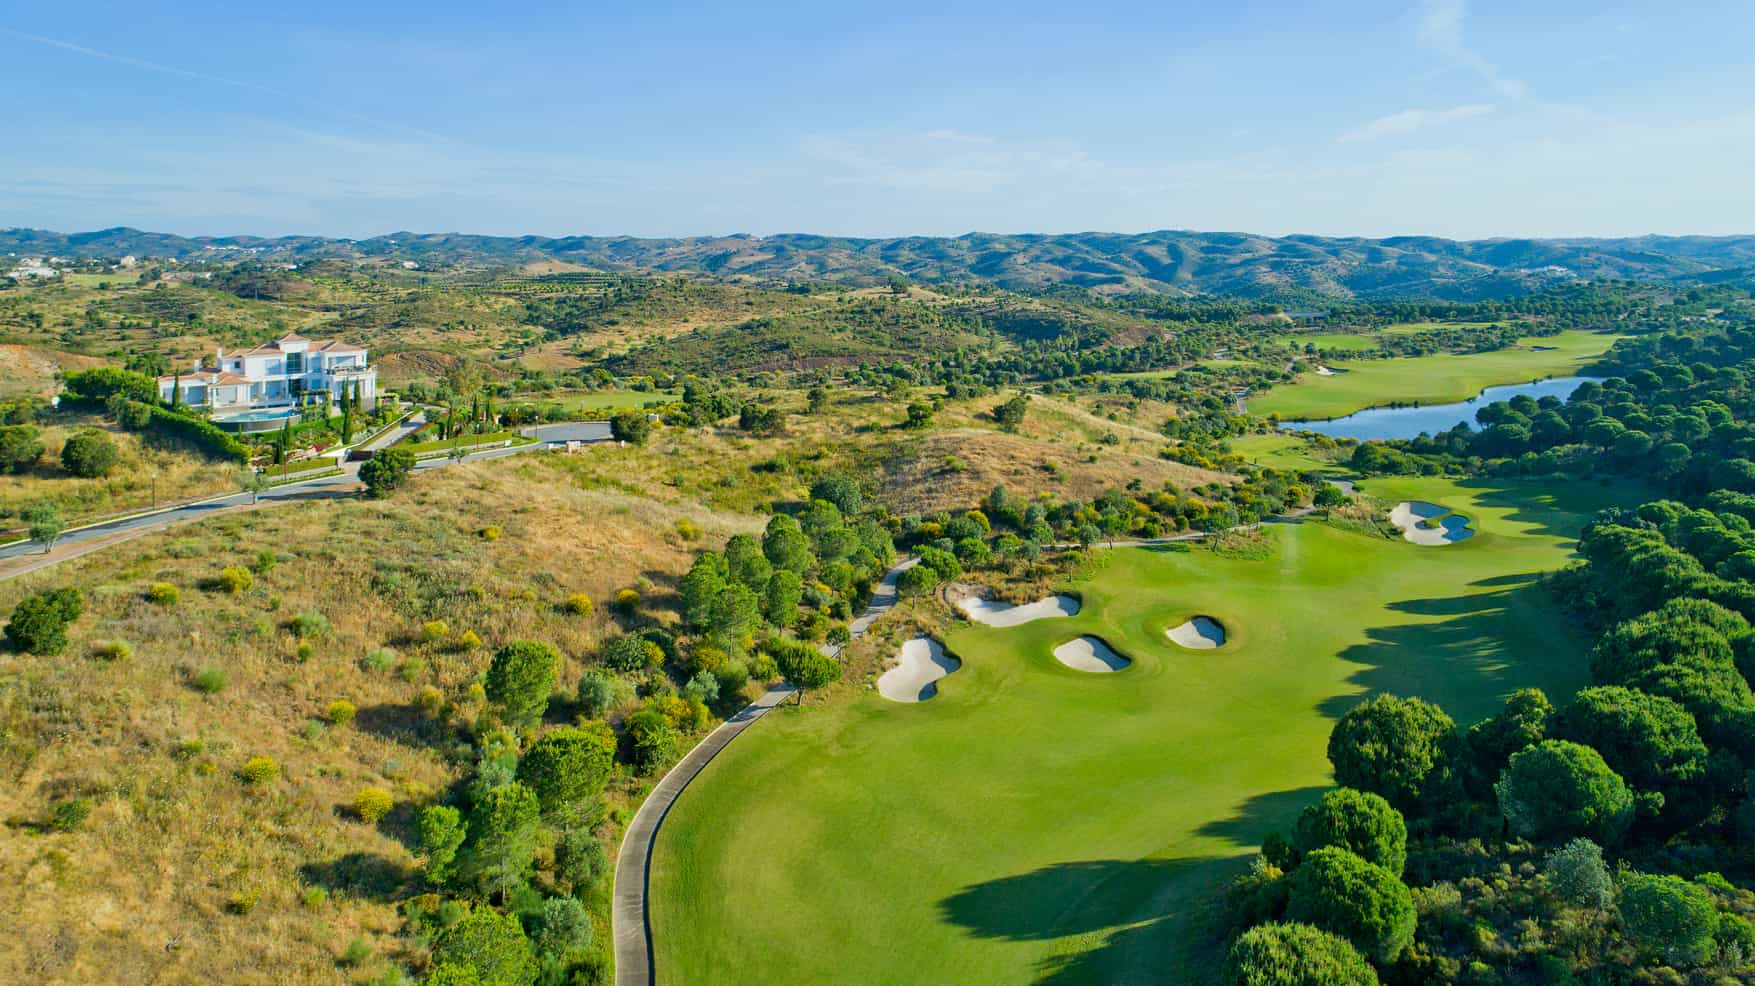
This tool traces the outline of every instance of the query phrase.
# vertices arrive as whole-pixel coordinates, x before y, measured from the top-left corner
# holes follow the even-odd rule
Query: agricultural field
[[[1093,576],[1065,587],[1083,600],[1078,614],[1004,629],[956,622],[943,643],[962,663],[927,703],[897,704],[854,686],[840,700],[781,710],[715,759],[670,812],[652,861],[652,921],[660,983],[700,983],[731,967],[751,981],[833,982],[856,968],[863,983],[918,983],[921,969],[956,982],[1104,982],[1211,981],[1219,953],[1210,925],[1220,888],[1258,844],[1330,783],[1324,748],[1332,722],[1367,691],[1417,695],[1439,702],[1465,723],[1490,713],[1511,689],[1536,684],[1558,700],[1584,684],[1587,640],[1557,615],[1534,578],[1566,561],[1569,540],[1596,509],[1627,501],[1636,491],[1588,485],[1411,480],[1368,484],[1377,497],[1436,500],[1471,517],[1481,533],[1467,541],[1434,549],[1313,522],[1268,526],[1264,550],[1226,555],[1184,545],[1107,551]],[[1117,674],[1087,674],[1056,663],[1054,647],[1089,633],[1134,662]],[[1228,638],[1214,651],[1182,650],[1164,632],[1197,614],[1217,619]],[[898,637],[880,633],[848,665],[876,668]],[[945,625],[949,617],[926,613],[920,622]]]
[[[1478,354],[1455,354],[1335,363],[1333,377],[1306,372],[1295,381],[1249,399],[1249,410],[1256,415],[1302,420],[1338,417],[1369,407],[1394,404],[1437,403],[1467,400],[1486,387],[1578,373],[1607,351],[1621,336],[1572,330],[1553,336],[1521,340],[1517,348]]]

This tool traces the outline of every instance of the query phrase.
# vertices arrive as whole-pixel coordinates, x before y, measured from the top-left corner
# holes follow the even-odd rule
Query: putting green
[[[723,752],[686,791],[660,831],[651,874],[651,913],[659,982],[1060,983],[1197,982],[1209,979],[1219,957],[1205,922],[1222,886],[1271,829],[1282,828],[1330,782],[1324,747],[1334,720],[1369,691],[1419,695],[1439,702],[1464,724],[1492,712],[1513,688],[1541,685],[1558,701],[1586,682],[1585,639],[1555,614],[1533,576],[1564,564],[1572,537],[1595,509],[1637,500],[1637,491],[1562,484],[1532,486],[1398,479],[1368,483],[1379,498],[1441,501],[1476,520],[1478,536],[1440,551],[1313,523],[1268,526],[1277,548],[1266,561],[1220,557],[1206,550],[1116,548],[1098,574],[1078,587],[1085,605],[1076,616],[1004,629],[962,624],[945,642],[964,662],[931,703],[900,705],[877,696],[774,713]],[[1052,649],[1082,634],[1098,635],[1135,661],[1117,674],[1085,674],[1058,664]],[[1224,648],[1196,653],[1170,643],[1164,631],[1196,613],[1213,616],[1228,630]]]
[[[1400,403],[1442,403],[1471,399],[1487,386],[1521,383],[1542,377],[1574,374],[1608,349],[1621,336],[1570,330],[1555,336],[1520,340],[1518,348],[1478,354],[1430,356],[1332,363],[1333,377],[1306,372],[1294,383],[1277,387],[1248,401],[1250,412],[1259,415],[1277,414],[1281,419],[1302,420],[1338,417],[1369,407]]]

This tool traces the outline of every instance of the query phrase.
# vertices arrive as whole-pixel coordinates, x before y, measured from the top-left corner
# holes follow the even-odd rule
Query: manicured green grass
[[[1295,347],[1301,350],[1307,345],[1314,345],[1320,350],[1364,351],[1376,348],[1377,342],[1368,335],[1353,333],[1312,333],[1285,336],[1275,340],[1281,344]]]
[[[1397,404],[1454,402],[1474,397],[1482,388],[1574,373],[1607,350],[1619,336],[1570,330],[1557,336],[1521,340],[1518,347],[1489,353],[1372,360],[1333,364],[1334,377],[1306,372],[1294,383],[1277,387],[1248,401],[1251,413],[1299,420],[1339,417],[1367,407]],[[1554,347],[1538,351],[1531,346]]]
[[[694,781],[661,828],[650,882],[659,982],[1180,983],[1211,981],[1220,951],[1209,922],[1224,884],[1271,829],[1282,829],[1331,781],[1324,747],[1335,719],[1368,692],[1385,691],[1437,700],[1463,724],[1491,713],[1511,689],[1538,684],[1560,701],[1586,682],[1586,638],[1558,617],[1533,578],[1565,563],[1570,540],[1594,510],[1631,499],[1634,492],[1567,484],[1512,486],[1413,480],[1370,484],[1381,496],[1426,498],[1468,513],[1482,533],[1456,545],[1428,548],[1313,523],[1268,526],[1277,548],[1268,560],[1224,558],[1204,550],[1118,548],[1081,592],[1082,613],[1005,630],[963,624],[944,641],[964,662],[929,703],[897,705],[868,692],[843,704],[780,710],[738,739]],[[1136,662],[1119,674],[1087,675],[1058,665],[1051,648],[1081,633],[1097,634]],[[1182,651],[1163,632],[1192,614],[1209,614],[1225,624],[1230,640],[1217,651]]]
[[[1398,335],[1403,334],[1412,334],[1429,331],[1480,328],[1489,326],[1495,323],[1479,321],[1449,322],[1427,322],[1398,323],[1384,327],[1381,331],[1386,334]]]

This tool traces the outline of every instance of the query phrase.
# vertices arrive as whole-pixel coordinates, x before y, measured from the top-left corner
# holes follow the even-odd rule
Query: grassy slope
[[[1553,351],[1520,348],[1480,354],[1443,355],[1334,364],[1334,369],[1347,371],[1328,378],[1307,372],[1295,382],[1249,400],[1250,412],[1260,415],[1276,414],[1285,419],[1336,418],[1367,407],[1396,403],[1436,403],[1469,399],[1487,386],[1525,382],[1534,378],[1572,373],[1607,350],[1619,336],[1573,331],[1551,337],[1523,340],[1523,345],[1554,346]]]
[[[1536,683],[1560,698],[1585,682],[1582,638],[1550,615],[1531,576],[1564,562],[1566,537],[1616,494],[1597,487],[1467,487],[1438,480],[1372,483],[1379,496],[1422,496],[1471,512],[1484,533],[1456,547],[1422,548],[1313,524],[1273,527],[1278,555],[1263,562],[1133,548],[1121,550],[1083,591],[1087,607],[1078,617],[1003,630],[963,625],[945,641],[966,662],[929,704],[897,706],[868,693],[848,703],[774,715],[714,762],[677,805],[661,833],[652,880],[657,965],[662,983],[708,982],[735,968],[743,981],[913,983],[926,977],[945,982],[1183,982],[1210,974],[1214,957],[1203,921],[1217,888],[1268,830],[1281,827],[1330,780],[1323,750],[1334,719],[1366,692],[1389,691],[1437,699],[1463,723],[1489,713],[1510,689]],[[1081,632],[1097,632],[1138,662],[1119,676],[1085,676],[1056,664],[1051,647]],[[1231,629],[1231,643],[1215,654],[1186,653],[1163,639],[1162,630],[1197,612],[1215,615]]]
[[[87,605],[64,654],[40,658],[0,649],[0,847],[0,882],[20,890],[0,897],[0,918],[15,932],[0,943],[0,982],[303,983],[377,976],[388,958],[411,964],[395,907],[423,889],[414,875],[409,806],[439,795],[468,769],[447,755],[453,737],[427,720],[413,704],[424,688],[439,687],[471,715],[466,687],[504,641],[526,637],[554,642],[568,658],[558,687],[569,690],[598,641],[615,630],[607,606],[583,620],[557,606],[572,591],[601,600],[644,577],[670,586],[698,548],[676,536],[675,521],[686,516],[703,526],[708,547],[760,520],[575,485],[559,457],[468,465],[421,475],[396,499],[321,501],[217,518],[83,557],[0,586],[0,613],[29,591],[68,584],[83,589]],[[200,588],[226,565],[249,564],[266,547],[280,562],[239,597]],[[344,806],[365,785],[391,790],[402,807],[376,828],[354,819]],[[286,621],[313,608],[326,616],[333,629],[301,663]],[[55,800],[92,798],[93,813],[75,833],[37,831]],[[282,764],[283,780],[255,790],[236,779],[238,766],[260,754]],[[302,733],[326,703],[341,697],[360,709],[352,726]],[[224,668],[230,685],[210,697],[190,687],[192,674],[208,665]],[[351,973],[338,968],[335,957],[357,935],[375,954]],[[131,641],[134,657],[108,663],[88,656],[96,640]],[[143,590],[157,580],[182,588],[174,609],[146,603]],[[437,647],[419,639],[423,620],[447,620],[453,640]],[[397,669],[369,671],[361,659],[381,645],[396,650]],[[248,915],[227,912],[236,893],[256,895]],[[467,629],[480,634],[485,646],[469,651],[454,642]],[[310,888],[328,890],[328,900],[311,907],[301,895]],[[498,541],[476,533],[489,523],[504,528]]]

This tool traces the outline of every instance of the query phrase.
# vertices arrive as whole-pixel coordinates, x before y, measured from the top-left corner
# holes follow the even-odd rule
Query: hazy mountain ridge
[[[315,237],[185,237],[120,227],[71,235],[30,229],[0,230],[0,251],[82,257],[221,258],[247,252],[294,260],[318,257],[379,257],[500,266],[553,259],[608,270],[695,273],[783,280],[835,280],[857,284],[881,283],[897,275],[924,281],[984,281],[1016,290],[1071,284],[1100,289],[1242,294],[1303,290],[1339,296],[1428,295],[1449,298],[1495,297],[1571,278],[1675,279],[1755,266],[1755,236],[1457,240],[1420,236],[1386,237],[1263,236],[1245,233],[1166,231],[1145,233],[997,234],[869,239],[803,234],[672,238],[499,236],[399,232],[362,240]]]

